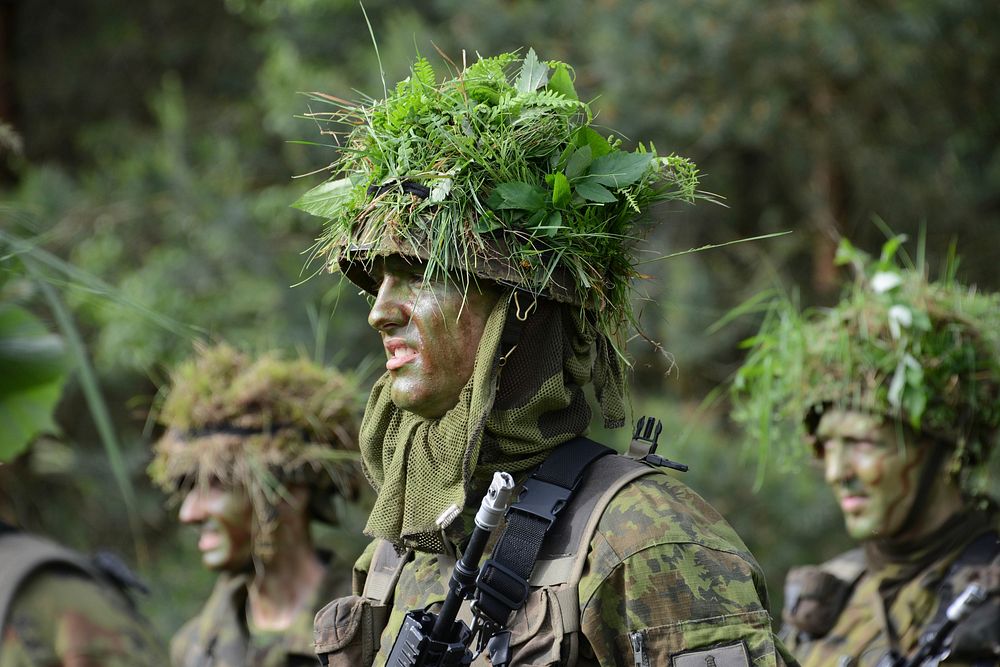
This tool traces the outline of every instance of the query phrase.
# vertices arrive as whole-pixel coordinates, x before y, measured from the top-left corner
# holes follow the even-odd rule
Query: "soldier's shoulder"
[[[716,509],[696,492],[679,480],[662,471],[643,476],[629,483],[615,495],[605,509],[597,527],[597,533],[622,558],[656,545],[679,544],[692,544],[719,551],[723,551],[752,560],[749,550],[735,531]]]
[[[122,592],[115,586],[94,578],[80,570],[58,565],[48,565],[35,570],[18,590],[9,610],[4,631],[4,641],[15,641],[49,655],[85,655],[103,659],[107,665],[160,665],[166,658],[162,647],[149,626]]]

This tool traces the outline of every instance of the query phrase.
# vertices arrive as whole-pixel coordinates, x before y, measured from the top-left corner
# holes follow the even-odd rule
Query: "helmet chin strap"
[[[921,446],[930,448],[930,453],[921,471],[914,500],[902,524],[895,533],[894,537],[904,533],[912,528],[916,523],[918,518],[929,505],[931,489],[941,471],[944,458],[949,448],[936,439]]]

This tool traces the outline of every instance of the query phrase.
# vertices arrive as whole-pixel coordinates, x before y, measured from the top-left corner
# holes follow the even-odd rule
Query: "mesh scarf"
[[[361,427],[360,444],[364,469],[378,494],[365,530],[369,536],[387,539],[399,547],[414,547],[427,551],[443,551],[445,537],[436,522],[441,513],[453,505],[461,509],[481,495],[495,471],[504,470],[516,476],[538,465],[555,446],[586,431],[592,414],[582,388],[592,380],[608,427],[624,424],[624,387],[622,367],[609,345],[579,309],[541,299],[524,322],[516,346],[507,354],[501,371],[501,340],[510,309],[520,310],[515,299],[501,297],[488,319],[477,353],[472,377],[463,389],[455,407],[438,419],[427,419],[395,407],[389,396],[390,379],[387,372],[374,386]]]

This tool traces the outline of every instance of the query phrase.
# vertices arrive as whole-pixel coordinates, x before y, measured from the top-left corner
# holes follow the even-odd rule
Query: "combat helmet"
[[[590,106],[577,97],[572,67],[560,61],[542,61],[530,48],[526,54],[505,53],[459,66],[449,61],[449,75],[442,78],[425,57],[414,62],[409,77],[386,91],[384,99],[354,103],[315,92],[311,98],[335,109],[308,114],[326,124],[342,150],[330,169],[334,177],[302,196],[295,206],[327,220],[325,231],[312,252],[332,271],[340,271],[369,294],[376,288],[368,272],[374,258],[395,253],[426,262],[426,276],[469,281],[480,278],[584,309],[599,331],[621,353],[618,336],[626,324],[636,325],[631,304],[632,282],[639,276],[633,245],[641,237],[651,203],[668,200],[693,201],[697,196],[698,170],[689,160],[675,155],[659,157],[651,144],[626,151],[619,136],[597,132]]]
[[[970,494],[996,493],[986,485],[998,478],[989,469],[1000,422],[1000,297],[960,285],[952,277],[931,283],[923,269],[902,268],[896,256],[905,237],[897,236],[886,242],[879,259],[873,259],[843,240],[837,253],[838,263],[851,265],[856,275],[835,307],[801,311],[787,298],[778,298],[772,305],[758,334],[747,343],[751,349],[732,386],[735,420],[744,424],[763,452],[770,446],[804,441],[815,445],[813,433],[823,411],[831,406],[888,417],[946,449],[948,469]]]
[[[226,487],[242,488],[253,505],[254,554],[268,559],[276,515],[274,509],[287,484],[302,484],[311,488],[309,513],[317,520],[336,524],[335,495],[350,500],[356,497],[364,480],[357,462],[357,438],[360,388],[353,376],[316,365],[303,357],[287,360],[272,352],[253,358],[229,345],[199,346],[194,356],[174,369],[169,390],[156,417],[167,429],[158,442],[148,472],[155,483],[178,499],[196,485],[204,485],[216,480]]]

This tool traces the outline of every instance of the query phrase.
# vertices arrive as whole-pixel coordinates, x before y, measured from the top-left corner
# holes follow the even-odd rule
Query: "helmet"
[[[895,237],[885,245],[881,258],[876,262],[843,241],[837,257],[856,268],[857,277],[834,308],[800,312],[786,299],[779,300],[769,312],[744,365],[738,370],[733,387],[734,418],[748,426],[757,443],[810,440],[822,412],[832,406],[891,417],[951,449],[951,471],[966,477],[989,458],[1000,422],[1000,298],[994,294],[985,294],[952,281],[930,282],[921,270],[899,268],[893,257],[904,237]]]
[[[330,134],[343,135],[341,156],[331,166],[335,178],[306,193],[295,206],[327,220],[325,232],[312,252],[367,292],[375,291],[370,265],[379,256],[396,254],[426,262],[426,276],[468,282],[480,278],[588,310],[602,335],[613,337],[623,323],[635,323],[630,302],[632,280],[639,276],[632,248],[651,203],[667,200],[693,201],[697,195],[697,168],[679,156],[658,157],[650,144],[627,152],[616,135],[605,137],[593,129],[591,108],[576,97],[571,66],[559,61],[541,61],[530,48],[526,54],[504,53],[461,68],[442,80],[427,59],[417,59],[409,76],[381,99],[355,104],[317,93],[314,100],[334,105],[335,111],[309,114],[331,125]]]
[[[267,536],[283,484],[301,484],[310,487],[310,509],[315,518],[332,523],[336,521],[332,495],[355,498],[363,479],[356,461],[360,387],[353,377],[317,365],[304,358],[285,360],[272,352],[253,359],[227,344],[199,348],[193,358],[180,365],[172,375],[172,384],[157,417],[167,430],[155,446],[155,456],[148,470],[152,480],[167,491],[180,495],[195,485],[217,480],[226,487],[243,489],[254,507],[255,534]]]

